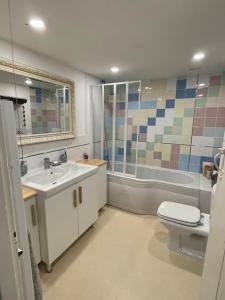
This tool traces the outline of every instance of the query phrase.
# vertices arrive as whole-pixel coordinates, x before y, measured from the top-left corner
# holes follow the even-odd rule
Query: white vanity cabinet
[[[107,165],[106,163],[98,167],[98,170],[96,175],[97,177],[97,185],[96,187],[98,195],[98,209],[100,209],[106,205],[107,201]]]
[[[42,261],[46,263],[47,267],[47,271],[51,271],[51,264],[81,235],[92,225],[94,224],[97,219],[98,213],[98,200],[96,190],[96,174],[95,174],[59,192],[48,198],[38,198],[38,211],[40,227],[41,253]]]
[[[35,259],[37,264],[41,262],[40,244],[39,237],[39,230],[37,214],[36,199],[36,197],[34,197],[27,199],[25,202],[25,208],[26,216],[28,231],[30,234],[32,245],[33,250]]]

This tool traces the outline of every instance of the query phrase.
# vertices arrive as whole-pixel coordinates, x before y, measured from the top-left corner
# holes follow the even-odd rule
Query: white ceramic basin
[[[97,171],[97,167],[88,165],[80,164],[70,161],[59,166],[48,169],[40,168],[34,169],[29,172],[24,176],[22,178],[22,184],[29,187],[33,188],[46,196],[53,194],[71,185],[76,183],[93,174]]]

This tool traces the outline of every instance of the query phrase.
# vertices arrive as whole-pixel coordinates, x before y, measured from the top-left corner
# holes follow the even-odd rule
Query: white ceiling
[[[113,81],[160,78],[188,74],[190,68],[201,67],[201,72],[218,71],[225,69],[225,0],[78,0],[11,0],[11,11],[14,42],[33,50],[47,55],[95,76],[109,81]],[[6,17],[8,0],[1,0],[0,23],[0,36],[9,40],[8,20]],[[30,27],[25,25],[32,16],[40,17],[46,22],[47,30],[42,33],[33,31]],[[191,57],[197,51],[206,51],[206,59],[200,64],[192,64]],[[122,70],[116,75],[111,74],[110,67],[116,65]]]

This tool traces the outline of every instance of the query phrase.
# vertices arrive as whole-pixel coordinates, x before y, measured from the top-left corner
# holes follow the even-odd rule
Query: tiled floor
[[[157,217],[151,216],[143,216],[132,214],[116,209],[109,207],[105,207],[101,213],[97,223],[62,256],[53,267],[53,271],[49,274],[41,272],[41,278],[43,286],[45,300],[150,300],[197,300],[200,287],[202,268],[202,263],[185,256],[182,256],[169,252],[166,246],[166,232],[159,222]]]

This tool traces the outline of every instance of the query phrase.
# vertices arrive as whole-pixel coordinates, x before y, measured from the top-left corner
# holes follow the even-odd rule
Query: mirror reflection
[[[69,98],[69,90],[67,86],[59,85],[49,82],[40,80],[30,77],[25,77],[15,73],[14,80],[17,86],[15,91],[15,85],[9,79],[9,73],[5,71],[0,70],[0,75],[1,99],[7,99],[15,103],[17,110],[15,108],[15,114],[19,113],[21,122],[17,126],[17,134],[27,135],[36,134],[52,133],[70,131]],[[16,101],[15,93],[17,97]]]

